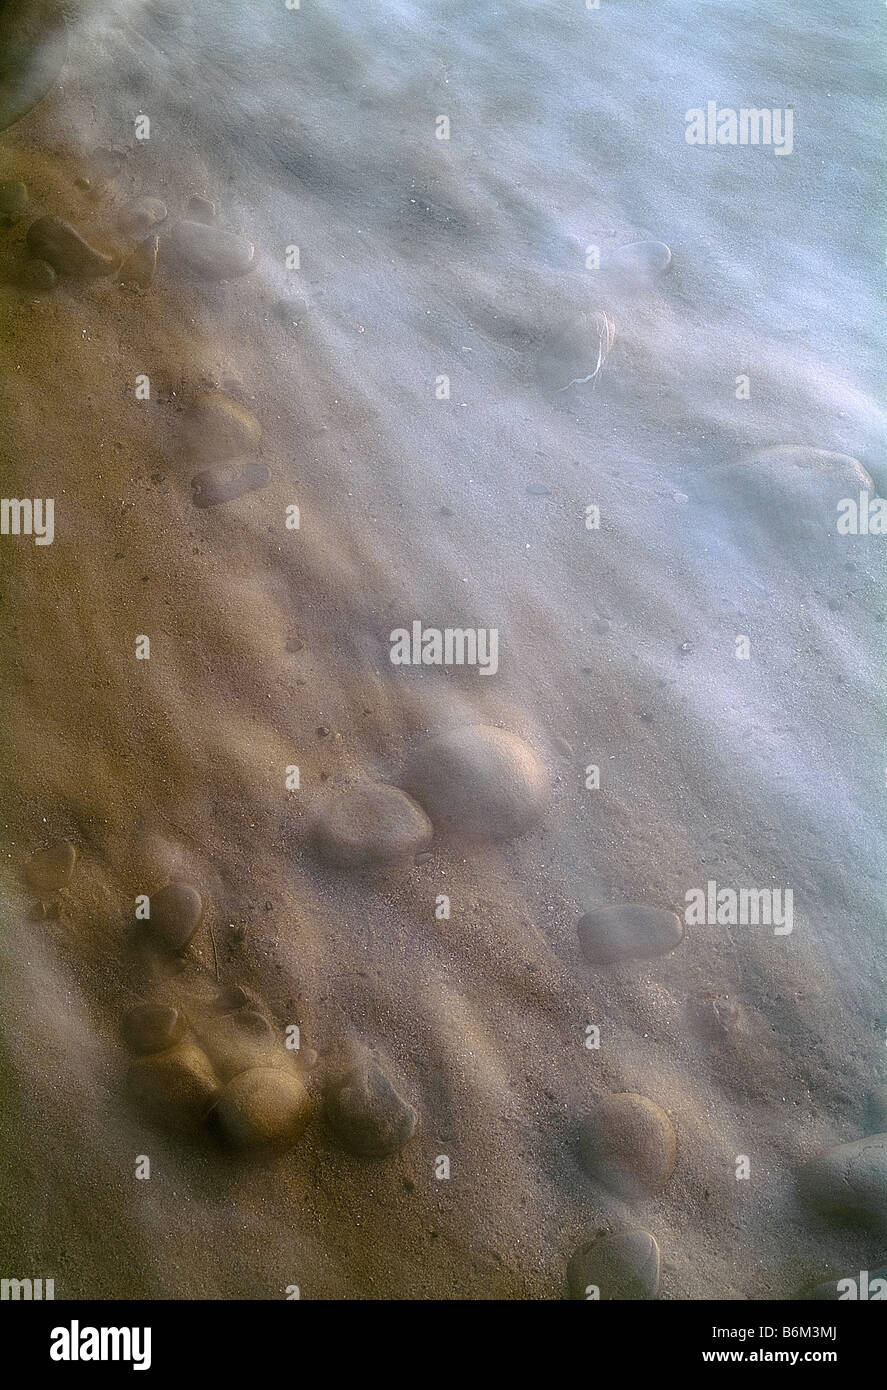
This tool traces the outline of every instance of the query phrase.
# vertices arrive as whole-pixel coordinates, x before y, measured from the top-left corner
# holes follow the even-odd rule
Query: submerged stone
[[[87,279],[111,275],[120,265],[119,257],[104,253],[93,246],[67,220],[54,216],[45,216],[32,223],[28,230],[26,238],[27,245],[32,254],[51,265],[58,273],[76,278]]]
[[[644,1300],[654,1298],[658,1292],[661,1261],[659,1247],[654,1237],[644,1229],[603,1236],[577,1250],[568,1263],[567,1275],[572,1298],[584,1300]]]
[[[128,1011],[123,1020],[122,1029],[125,1041],[132,1051],[142,1054],[148,1054],[166,1050],[182,1039],[186,1029],[185,1018],[172,1006],[151,1002],[138,1004]]]
[[[19,119],[39,101],[56,82],[67,55],[68,38],[62,4],[55,0],[6,0],[0,8],[0,130],[5,129]]]
[[[588,1173],[618,1195],[628,1200],[637,1200],[654,1195],[664,1187],[672,1175],[676,1159],[676,1136],[668,1115],[657,1105],[646,1097],[631,1092],[606,1095],[580,1127],[579,1140],[582,1163]]]
[[[156,944],[166,951],[177,952],[184,950],[195,934],[201,921],[203,906],[200,894],[191,885],[181,882],[173,882],[150,896],[150,915],[148,922],[151,937]]]
[[[577,928],[582,953],[590,964],[601,967],[620,963],[627,960],[656,958],[676,948],[683,936],[683,926],[677,914],[665,909],[637,904],[628,904],[593,909],[580,918]]]
[[[366,1157],[382,1157],[403,1147],[412,1137],[418,1121],[417,1112],[400,1095],[378,1066],[373,1064],[353,1070],[327,1097],[326,1114],[328,1121],[347,1149]]]
[[[424,812],[406,793],[395,787],[379,783],[363,783],[343,788],[328,798],[317,814],[313,827],[313,837],[318,850],[329,863],[343,867],[357,867],[412,855],[430,843],[433,827]]]
[[[799,1186],[806,1199],[820,1209],[835,1216],[887,1225],[887,1133],[879,1133],[830,1148],[810,1161],[799,1171]]]
[[[216,226],[193,220],[186,220],[178,223],[163,236],[161,251],[164,259],[202,279],[216,281],[236,278],[253,270],[256,263],[254,245],[250,241]]]
[[[403,785],[435,820],[470,836],[481,838],[508,838],[521,833],[541,819],[550,798],[549,774],[536,752],[519,736],[492,726],[474,725],[457,728],[429,741],[410,761]]]
[[[208,1058],[202,1049],[193,1044],[181,1043],[166,1050],[143,1057],[131,1064],[128,1079],[130,1094],[149,1116],[177,1128],[188,1130],[196,1128],[204,1121],[218,1093],[218,1079]]]
[[[220,1093],[214,1113],[221,1131],[231,1144],[239,1148],[293,1144],[300,1136],[311,1117],[311,1098],[298,1077],[282,1069],[266,1067],[252,1067],[231,1079]]]

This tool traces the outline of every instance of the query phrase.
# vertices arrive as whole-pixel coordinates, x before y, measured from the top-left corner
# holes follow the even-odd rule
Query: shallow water
[[[850,455],[883,484],[877,112],[878,17],[853,4],[517,4],[244,5],[220,19],[217,5],[84,5],[60,80],[36,110],[0,135],[0,177],[28,182],[29,212],[2,236],[18,247],[32,218],[56,213],[113,247],[118,210],[135,196],[160,196],[178,220],[195,193],[218,201],[220,224],[254,241],[259,265],[242,279],[203,283],[162,261],[144,294],[105,277],[36,295],[1,285],[4,495],[55,498],[53,545],[4,535],[6,926],[1,978],[9,1107],[1,1133],[7,1269],[55,1279],[57,1297],[281,1297],[295,1283],[306,1298],[562,1298],[567,1258],[598,1232],[642,1225],[662,1248],[661,1298],[776,1298],[884,1257],[884,1236],[799,1207],[793,1175],[804,1158],[863,1133],[868,1092],[884,1082],[882,537],[838,535],[834,507],[856,475],[840,464],[836,483],[772,459],[749,485],[731,464],[780,444]],[[247,984],[281,1040],[293,1022],[319,1060],[303,1074],[317,1109],[342,1057],[369,1048],[419,1116],[411,1142],[381,1162],[347,1153],[318,1114],[289,1156],[231,1154],[213,1134],[173,1135],[127,1103],[120,1016],[149,994],[186,1010],[198,1036],[217,1038],[216,982]],[[538,750],[554,783],[547,815],[520,837],[487,844],[439,830],[430,856],[368,871],[324,867],[310,843],[311,818],[327,793],[367,776],[395,784],[429,732],[473,722],[505,726]],[[627,901],[683,910],[687,892],[708,883],[793,890],[794,931],[715,923],[690,928],[674,953],[609,971],[582,961],[575,924],[586,907]],[[589,1179],[576,1150],[578,1121],[608,1091],[642,1092],[669,1112],[679,1143],[674,1178],[646,1203],[626,1204]],[[183,422],[196,393],[220,386],[256,414],[270,485],[214,508],[193,507]],[[208,917],[178,967],[132,955],[133,900],[173,877],[198,886]],[[389,633],[412,624],[498,631],[498,669],[391,665]],[[706,105],[793,109],[793,148],[689,146],[685,115]],[[62,835],[80,851],[58,915],[35,921],[18,871],[35,848]],[[672,250],[664,271],[620,266],[618,251],[653,241]],[[708,996],[738,1005],[738,1024],[712,1036]],[[125,154],[114,178],[95,173],[97,149]],[[149,1153],[154,1177],[134,1178],[136,1156]],[[751,1156],[751,1179],[736,1181],[736,1155]],[[150,661],[135,660],[137,636],[151,636]]]

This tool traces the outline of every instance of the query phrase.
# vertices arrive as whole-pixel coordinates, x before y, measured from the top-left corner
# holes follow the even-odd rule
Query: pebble
[[[589,964],[600,967],[616,964],[628,960],[650,959],[668,953],[677,947],[683,937],[683,925],[676,914],[666,909],[634,904],[592,909],[580,918],[577,928],[581,950]]]
[[[413,1137],[418,1121],[417,1112],[399,1094],[378,1066],[372,1064],[352,1071],[326,1099],[326,1118],[347,1149],[363,1157],[383,1157],[403,1147]]]
[[[162,254],[175,264],[202,279],[217,281],[238,277],[254,269],[256,262],[254,245],[247,240],[213,225],[194,220],[186,220],[178,223],[163,237]]]
[[[393,786],[369,782],[350,786],[332,794],[317,814],[312,827],[313,839],[320,853],[331,864],[341,867],[356,867],[412,855],[422,850],[431,840],[433,832],[431,823],[421,808],[404,792]]]
[[[32,856],[24,867],[24,875],[29,884],[40,891],[47,892],[55,892],[67,886],[70,881],[78,856],[75,846],[68,839],[60,839]]]
[[[54,216],[45,216],[32,223],[28,230],[26,240],[28,248],[37,258],[49,263],[58,273],[82,279],[95,278],[112,274],[120,265],[119,258],[102,252],[92,246],[67,220]]]
[[[254,462],[247,462],[239,465],[230,465],[225,468],[203,470],[193,476],[191,480],[193,506],[204,509],[233,501],[246,494],[264,488],[270,481],[270,472],[267,466]]]
[[[567,1275],[572,1299],[588,1300],[590,1286],[597,1287],[600,1301],[652,1299],[658,1294],[661,1260],[658,1243],[648,1231],[638,1230],[603,1236],[577,1250],[569,1261]]]
[[[672,259],[671,250],[665,243],[651,240],[631,243],[618,248],[612,252],[606,262],[606,268],[625,274],[643,276],[657,274],[668,268]]]
[[[155,235],[143,239],[121,266],[120,277],[121,282],[142,289],[148,289],[153,282],[156,270],[158,255],[159,237]]]
[[[186,1030],[186,1023],[183,1015],[174,1007],[158,1003],[140,1003],[128,1011],[123,1020],[122,1029],[125,1041],[132,1051],[141,1054],[149,1054],[166,1050],[181,1040]]]
[[[219,1083],[209,1059],[200,1047],[188,1043],[181,1043],[168,1049],[139,1059],[130,1065],[128,1080],[130,1093],[150,1116],[181,1129],[195,1129],[204,1121],[219,1092]]]
[[[583,1165],[588,1173],[618,1195],[628,1200],[642,1199],[658,1193],[670,1179],[676,1162],[676,1136],[668,1115],[657,1105],[646,1097],[631,1092],[606,1095],[580,1127],[580,1149]]]
[[[184,417],[184,430],[186,446],[190,457],[197,462],[215,464],[224,460],[239,458],[257,450],[261,442],[262,433],[260,424],[251,411],[234,398],[219,390],[199,394],[191,404]]]
[[[832,1215],[887,1225],[887,1133],[880,1133],[833,1147],[811,1160],[800,1170],[799,1185],[802,1192],[813,1205]]]
[[[6,226],[12,226],[18,221],[27,205],[28,201],[28,191],[26,186],[23,182],[15,180],[0,181],[0,218]]]
[[[551,795],[547,769],[533,749],[517,735],[492,726],[474,725],[452,730],[428,742],[411,760],[403,783],[433,819],[478,838],[508,838],[524,832],[542,817]]]
[[[299,1138],[311,1116],[311,1100],[300,1080],[291,1073],[277,1068],[253,1067],[242,1072],[227,1083],[220,1093],[214,1113],[223,1134],[236,1147],[241,1148],[292,1143]]]
[[[214,222],[218,213],[218,206],[212,199],[199,195],[195,195],[190,198],[188,205],[188,211],[191,220],[207,225]]]
[[[139,242],[151,234],[167,218],[168,212],[166,205],[160,198],[145,196],[129,202],[120,210],[117,220],[118,227],[127,238]]]
[[[166,950],[177,953],[183,951],[196,933],[202,917],[203,905],[201,897],[195,888],[184,882],[173,882],[150,896],[150,916],[148,920],[151,935],[157,945]]]
[[[26,4],[0,5],[0,130],[5,129],[19,119],[41,99],[55,82],[64,63],[67,52],[67,30],[61,6],[41,4]]]

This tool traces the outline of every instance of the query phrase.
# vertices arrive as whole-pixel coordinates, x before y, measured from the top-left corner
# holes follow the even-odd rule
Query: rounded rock
[[[662,1190],[672,1176],[676,1160],[676,1136],[668,1115],[657,1105],[646,1097],[632,1093],[615,1093],[603,1098],[592,1113],[581,1125],[579,1138],[582,1163],[588,1173],[616,1194],[628,1200],[637,1200],[654,1195]]]
[[[800,1171],[799,1184],[804,1197],[819,1209],[835,1216],[887,1225],[887,1133],[880,1133],[830,1148],[807,1163]]]
[[[658,1293],[661,1263],[660,1250],[654,1237],[644,1229],[603,1236],[577,1250],[569,1261],[567,1274],[571,1297],[578,1300],[587,1300],[596,1295],[601,1301],[653,1299]]]
[[[128,1011],[123,1020],[122,1029],[125,1041],[133,1052],[145,1055],[167,1050],[180,1041],[186,1030],[185,1018],[172,1006],[151,1002],[138,1004]]]
[[[213,1067],[203,1050],[192,1044],[182,1043],[166,1050],[143,1057],[131,1064],[128,1079],[130,1093],[139,1105],[153,1118],[180,1129],[195,1129],[204,1121],[218,1094],[219,1084]]]
[[[357,867],[409,856],[423,849],[432,840],[432,825],[422,809],[406,793],[395,787],[379,783],[364,783],[345,788],[329,798],[317,814],[312,831],[315,844],[321,854],[330,864],[341,867]]]
[[[403,784],[434,820],[477,838],[506,839],[522,833],[542,818],[551,795],[548,772],[536,752],[516,734],[491,726],[473,725],[458,728],[433,739],[415,754],[409,765]]]
[[[658,274],[668,268],[672,259],[671,249],[663,242],[649,240],[630,243],[614,250],[605,263],[607,267],[625,275],[646,276]]]
[[[202,917],[203,907],[201,896],[193,886],[182,882],[173,882],[150,896],[150,916],[148,920],[152,937],[156,943],[164,949],[173,952],[183,951],[196,933]]]
[[[77,849],[68,839],[60,839],[32,856],[24,868],[24,875],[29,884],[40,891],[47,892],[54,892],[66,887],[70,880],[77,861]]]
[[[249,409],[233,398],[220,391],[204,392],[195,398],[185,415],[184,426],[186,447],[191,458],[202,463],[216,463],[254,452],[260,445],[262,434],[260,423]]]
[[[162,239],[162,254],[164,259],[202,279],[216,281],[236,278],[253,270],[256,264],[254,243],[219,227],[192,220],[178,222]]]
[[[0,130],[6,129],[40,101],[55,82],[66,59],[68,40],[63,8],[58,0],[27,0],[27,3],[6,3],[0,7]]]
[[[301,1135],[311,1116],[311,1101],[306,1089],[295,1075],[277,1068],[255,1067],[242,1072],[227,1083],[219,1095],[214,1113],[223,1134],[237,1148],[272,1146],[294,1143]]]
[[[167,218],[168,212],[166,205],[160,198],[145,196],[127,203],[120,211],[117,218],[117,224],[122,233],[131,240],[140,242],[150,235]]]
[[[48,263],[60,274],[82,279],[98,278],[109,275],[119,268],[120,260],[117,256],[105,253],[90,244],[74,226],[66,220],[55,216],[45,216],[32,223],[27,232],[26,241],[28,248],[35,257]]]
[[[326,1113],[328,1121],[347,1149],[364,1157],[383,1157],[403,1147],[413,1137],[418,1121],[417,1112],[399,1094],[378,1066],[372,1065],[352,1072],[327,1096]]]
[[[594,966],[602,967],[620,963],[627,960],[656,958],[675,949],[683,937],[683,926],[677,914],[665,909],[642,905],[629,904],[592,909],[580,918],[577,928],[581,950],[586,960]]]

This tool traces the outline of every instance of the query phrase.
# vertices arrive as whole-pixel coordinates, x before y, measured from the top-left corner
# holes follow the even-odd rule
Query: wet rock
[[[612,270],[621,275],[628,275],[641,277],[659,274],[671,264],[672,256],[670,248],[663,242],[650,240],[630,243],[614,250],[604,261],[605,268]]]
[[[23,182],[15,180],[0,181],[0,221],[6,226],[12,226],[18,221],[28,204],[28,191],[26,186]]]
[[[261,442],[262,433],[260,424],[251,411],[235,399],[220,391],[204,392],[196,397],[185,414],[184,429],[186,447],[191,460],[208,464],[216,464],[228,459],[238,459],[257,450]]]
[[[273,1037],[273,1027],[267,1018],[256,1010],[246,1008],[233,1012],[230,1016],[231,1023],[240,1032],[258,1041],[270,1042]]]
[[[676,1159],[676,1137],[669,1117],[660,1107],[646,1097],[632,1093],[618,1093],[604,1097],[580,1127],[579,1141],[582,1163],[588,1173],[618,1195],[628,1200],[638,1200],[654,1195],[664,1187],[672,1175]]]
[[[190,198],[188,205],[188,212],[191,220],[207,225],[213,223],[217,217],[218,209],[217,205],[212,199],[199,195],[195,195]]]
[[[215,1001],[215,1006],[222,1012],[233,1012],[242,1008],[251,1009],[257,1008],[257,1000],[255,995],[243,985],[235,983],[221,989]]]
[[[60,839],[32,856],[23,868],[24,876],[27,882],[39,891],[51,893],[66,887],[70,881],[78,857],[76,847],[68,839]]]
[[[659,1247],[654,1237],[646,1230],[635,1230],[602,1237],[578,1249],[569,1261],[567,1274],[571,1298],[583,1300],[597,1298],[601,1300],[645,1300],[654,1298],[658,1292],[661,1261]]]
[[[166,220],[168,213],[166,204],[160,198],[145,196],[127,203],[118,213],[117,224],[124,236],[133,241],[140,242],[154,232],[158,226]]]
[[[383,1157],[403,1147],[414,1134],[418,1120],[417,1112],[399,1094],[378,1066],[373,1064],[355,1069],[329,1094],[326,1104],[326,1118],[346,1148],[359,1155],[367,1157]]]
[[[132,1051],[141,1054],[156,1053],[170,1048],[182,1039],[186,1030],[185,1018],[172,1006],[151,1002],[139,1004],[130,1009],[123,1019],[122,1030],[125,1041]]]
[[[677,914],[665,909],[643,905],[630,904],[592,909],[580,918],[577,928],[582,953],[588,962],[598,968],[634,959],[638,960],[658,957],[676,948],[683,936],[683,926]]]
[[[550,798],[550,785],[547,770],[535,751],[517,735],[491,726],[476,725],[461,727],[437,737],[420,749],[410,762],[403,782],[406,788],[434,820],[477,838],[508,838],[522,833],[541,818]]]
[[[204,509],[233,501],[248,493],[263,489],[270,481],[270,471],[264,464],[247,461],[221,468],[202,470],[191,478],[193,506]]]
[[[159,239],[156,235],[145,238],[126,259],[121,267],[120,274],[121,283],[140,289],[148,289],[153,282],[156,270],[158,254]]]
[[[256,263],[254,245],[247,240],[216,226],[193,220],[186,220],[178,223],[163,236],[162,255],[174,265],[202,279],[216,281],[236,278],[253,270]]]
[[[34,106],[55,83],[66,58],[68,41],[63,10],[58,0],[11,0],[0,7],[0,130],[7,128]]]
[[[138,1105],[152,1118],[179,1129],[195,1129],[204,1121],[219,1092],[218,1079],[208,1058],[202,1049],[193,1044],[181,1043],[169,1049],[143,1057],[131,1064],[128,1076],[129,1091]]]
[[[300,1136],[311,1116],[311,1101],[306,1089],[295,1075],[277,1068],[253,1067],[241,1073],[228,1082],[220,1094],[214,1113],[222,1133],[234,1147],[243,1148],[294,1143]]]
[[[867,1221],[887,1226],[887,1133],[880,1133],[830,1148],[806,1164],[799,1172],[799,1186],[802,1193],[811,1204],[826,1213],[851,1220]]]
[[[201,896],[191,885],[181,882],[173,882],[150,896],[150,916],[147,923],[153,942],[163,950],[177,953],[185,949],[197,931],[202,917],[203,907]]]
[[[66,220],[55,216],[45,216],[31,224],[26,237],[27,246],[34,256],[48,263],[60,274],[82,279],[96,278],[112,274],[119,266],[119,258],[102,252],[92,245]]]
[[[405,792],[389,785],[367,782],[346,787],[330,795],[316,816],[312,831],[315,844],[328,863],[342,867],[356,867],[412,855],[429,843],[433,834],[431,824],[424,812]]]
[[[45,261],[34,258],[22,258],[17,263],[10,278],[12,283],[18,288],[28,293],[38,294],[51,292],[57,284],[57,275],[53,268]]]

